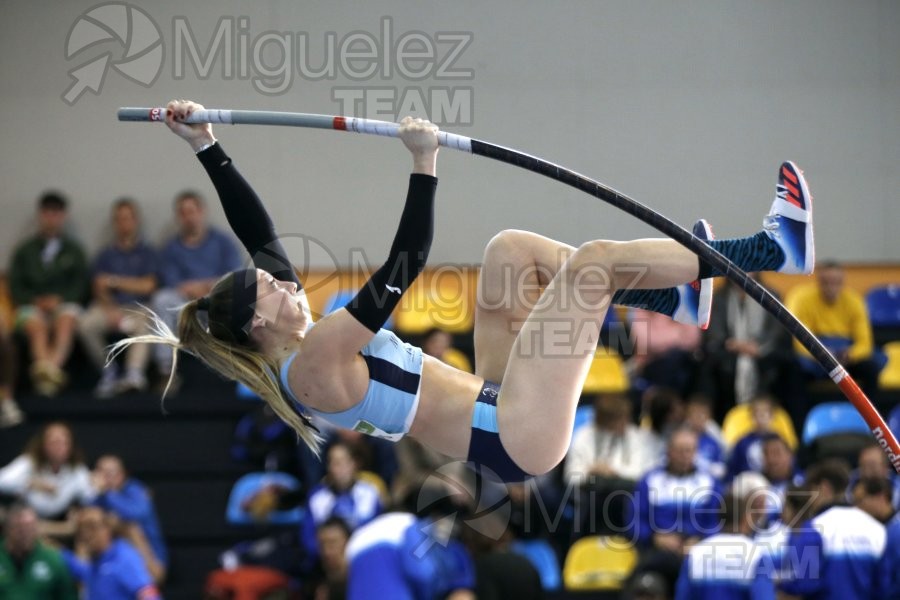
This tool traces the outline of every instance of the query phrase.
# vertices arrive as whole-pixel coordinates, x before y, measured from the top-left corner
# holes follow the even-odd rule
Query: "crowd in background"
[[[222,570],[211,575],[207,595],[216,599],[237,585],[284,586],[303,598],[341,598],[368,577],[384,586],[391,577],[433,596],[452,594],[462,600],[470,589],[480,598],[540,597],[540,572],[516,547],[523,541],[545,541],[561,564],[577,539],[597,535],[624,537],[639,555],[625,592],[633,597],[690,598],[773,597],[777,591],[801,597],[838,598],[900,597],[898,576],[900,483],[876,443],[830,453],[802,446],[797,436],[816,397],[809,389],[828,377],[773,319],[733,284],[717,290],[710,328],[704,332],[637,309],[626,314],[629,391],[585,395],[569,454],[559,468],[524,485],[474,484],[472,472],[410,439],[393,444],[319,424],[326,439],[321,461],[297,442],[295,434],[264,405],[255,406],[236,427],[231,458],[253,472],[290,474],[298,485],[264,484],[249,495],[241,509],[262,522],[278,513],[300,509],[299,525],[222,550]],[[141,334],[152,326],[137,305],[149,306],[174,330],[174,306],[206,294],[219,276],[237,267],[241,256],[231,238],[208,225],[202,196],[186,191],[174,199],[178,233],[161,248],[153,248],[142,236],[139,206],[129,198],[116,201],[110,214],[112,239],[92,260],[64,230],[69,203],[58,193],[44,194],[38,204],[38,233],[16,247],[6,273],[16,317],[0,331],[0,426],[17,426],[24,416],[15,401],[15,332],[23,342],[28,384],[39,394],[54,396],[67,386],[66,364],[77,341],[99,373],[93,394],[103,398],[168,382],[173,355],[166,347],[131,346],[121,360],[106,362],[105,346],[116,336]],[[113,454],[99,456],[89,468],[66,423],[51,423],[0,474],[0,493],[7,501],[3,541],[0,545],[0,590],[74,599],[76,581],[89,598],[154,598],[167,576],[168,554],[149,490]],[[844,285],[842,267],[830,262],[819,265],[815,281],[794,287],[784,302],[833,351],[873,399],[877,398],[880,360],[862,297]],[[448,333],[436,329],[413,340],[433,355],[470,369]],[[458,517],[447,531],[438,531],[449,515],[469,515],[485,504],[485,494],[509,509],[476,528]],[[432,549],[416,564],[394,561],[383,552],[407,553],[427,542]],[[744,428],[722,430],[728,416],[744,411]],[[350,565],[359,577],[347,582]]]

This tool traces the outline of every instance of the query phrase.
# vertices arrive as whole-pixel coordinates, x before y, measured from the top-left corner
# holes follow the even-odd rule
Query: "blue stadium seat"
[[[900,285],[890,285],[871,289],[866,296],[866,302],[872,326],[876,328],[881,327],[900,327]]]
[[[577,406],[573,427],[573,434],[583,425],[593,421],[595,417],[595,412],[594,405],[587,405]]]
[[[510,546],[510,550],[527,558],[532,564],[539,574],[542,586],[545,591],[555,591],[561,588],[561,569],[556,554],[547,541],[538,539],[539,540],[515,540]]]
[[[815,406],[809,413],[804,424],[802,435],[802,442],[806,445],[811,444],[820,438],[831,435],[840,434],[860,434],[869,435],[870,431],[862,417],[854,407],[848,402],[829,402]]]
[[[226,511],[226,519],[228,523],[236,525],[257,525],[261,524],[284,525],[295,525],[300,523],[303,517],[303,507],[298,507],[288,510],[270,512],[266,520],[261,522],[243,509],[242,504],[265,486],[274,485],[283,487],[290,491],[297,491],[301,486],[299,480],[290,474],[278,472],[255,472],[243,476],[234,485],[229,496]]]

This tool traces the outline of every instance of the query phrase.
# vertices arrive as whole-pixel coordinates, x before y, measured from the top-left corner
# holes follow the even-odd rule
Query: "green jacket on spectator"
[[[58,295],[66,302],[82,303],[88,290],[89,274],[85,254],[79,243],[65,237],[58,238],[60,247],[50,262],[45,264],[42,256],[47,245],[50,241],[38,235],[24,242],[16,249],[9,269],[9,286],[14,303],[19,306],[31,304],[36,297],[44,295]]]
[[[4,540],[0,539],[0,598],[39,600],[77,600],[76,588],[65,564],[59,552],[39,542],[21,565],[16,565],[6,550]]]

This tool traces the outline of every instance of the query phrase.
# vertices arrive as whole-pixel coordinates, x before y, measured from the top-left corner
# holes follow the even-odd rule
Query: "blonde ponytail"
[[[173,380],[177,362],[178,349],[192,354],[222,376],[242,383],[263,399],[282,420],[292,427],[303,442],[318,455],[322,440],[308,424],[299,416],[283,393],[278,376],[278,364],[251,348],[221,340],[210,334],[198,319],[198,300],[192,300],[180,309],[176,336],[157,315],[148,309],[151,333],[124,339],[112,345],[106,362],[110,362],[131,345],[137,343],[165,344],[172,348],[173,364],[163,396],[164,399]]]

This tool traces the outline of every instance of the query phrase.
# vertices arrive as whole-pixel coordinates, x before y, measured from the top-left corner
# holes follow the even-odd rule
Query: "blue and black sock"
[[[706,243],[721,253],[741,269],[747,272],[774,271],[782,266],[786,258],[783,250],[764,230],[752,236],[743,238],[710,241]],[[699,279],[710,278],[725,275],[700,259],[699,264]]]
[[[725,256],[743,270],[748,272],[767,271],[775,271],[783,265],[786,256],[780,246],[763,231],[746,238],[708,241],[710,245]],[[611,302],[616,305],[643,309],[672,316],[680,303],[679,296],[676,288],[616,291]],[[724,275],[700,259],[698,280]]]

